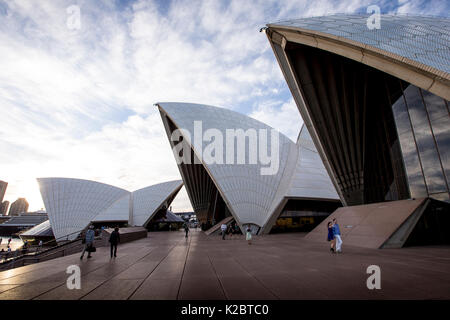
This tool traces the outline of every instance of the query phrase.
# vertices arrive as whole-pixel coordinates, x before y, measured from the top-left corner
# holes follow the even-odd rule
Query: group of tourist
[[[8,254],[12,252],[12,248],[11,248],[10,244],[12,240],[12,238],[10,237],[7,242],[7,247],[6,251],[3,247],[0,251],[1,255],[2,253],[3,258],[7,259],[6,258],[6,254]],[[4,239],[0,238],[0,245],[2,244],[3,240]]]
[[[230,238],[232,238],[233,234],[238,234],[240,233],[240,229],[239,226],[235,223],[228,225],[224,223],[221,225],[221,229],[222,239],[225,240],[226,235],[230,235]]]
[[[2,258],[6,259],[8,256],[12,251],[11,245],[12,238],[9,238],[8,241],[6,249],[6,251],[3,247],[0,251]],[[28,240],[24,240],[23,244],[22,246],[15,249],[18,252],[27,253],[31,246]],[[43,247],[43,241],[41,240],[40,239],[37,246],[35,246],[37,252],[38,251]],[[0,238],[0,246],[2,243],[3,238]]]
[[[7,246],[9,247],[12,240],[11,236],[8,240]],[[0,238],[0,246],[2,244],[3,240],[3,238]]]
[[[336,219],[335,217],[333,220],[328,222],[327,227],[328,225],[328,234],[327,239],[330,243],[330,251],[333,253],[342,253],[342,246],[343,240],[342,242],[341,236],[340,229]]]
[[[228,225],[224,223],[221,225],[221,229],[222,239],[225,240],[226,235],[230,235],[230,239],[231,238],[233,234],[238,234],[240,233],[240,229],[238,225],[235,223],[233,223],[228,226],[226,226]],[[246,240],[249,245],[253,244],[252,243],[252,235],[250,227],[247,227],[246,232]]]
[[[87,259],[92,257],[91,253],[96,251],[94,244],[95,235],[94,226],[90,225],[88,229],[82,238],[82,242],[85,244],[80,258],[82,260],[86,251],[88,253]],[[119,229],[120,228],[116,227],[109,237],[110,249],[110,258],[117,257],[117,247],[120,242],[120,236]]]

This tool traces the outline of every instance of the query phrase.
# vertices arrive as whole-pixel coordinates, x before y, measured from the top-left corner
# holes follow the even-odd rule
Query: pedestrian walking
[[[189,228],[188,224],[186,223],[184,223],[185,237],[186,238],[188,238]]]
[[[253,244],[252,243],[252,236],[250,227],[248,227],[246,231],[246,239],[249,245]]]
[[[221,226],[222,238],[222,240],[225,240],[225,237],[227,229],[227,226],[224,222]]]
[[[111,234],[109,239],[110,245],[110,253],[112,259],[113,255],[115,257],[117,257],[117,246],[120,241],[120,238],[119,229],[117,226]]]
[[[335,243],[336,252],[338,253],[342,253],[342,246],[343,240],[342,242],[340,230],[336,217],[333,220],[333,232],[335,239],[336,245]]]
[[[333,254],[334,252],[335,239],[333,229],[333,225],[331,221],[329,221],[327,225],[328,232],[327,239],[330,243],[330,250]]]
[[[85,245],[81,256],[80,259],[83,259],[85,252],[88,251],[88,255],[87,258],[91,258],[91,253],[95,251],[95,248],[93,244],[95,236],[94,226],[92,225],[90,225],[84,237],[84,241]]]
[[[233,225],[230,225],[227,230],[228,235],[229,233],[230,239],[232,239],[233,233]]]

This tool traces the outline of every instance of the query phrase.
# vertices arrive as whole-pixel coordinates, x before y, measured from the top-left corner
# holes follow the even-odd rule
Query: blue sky
[[[159,116],[153,104],[159,101],[182,101],[209,104],[230,108],[264,121],[295,140],[302,122],[265,35],[258,30],[267,23],[287,19],[336,13],[363,13],[370,4],[378,4],[383,13],[425,14],[447,16],[450,8],[449,1],[367,1],[349,0],[343,1],[321,0],[313,1],[275,0],[253,1],[98,1],[83,0],[59,1],[42,0],[0,1],[0,178],[10,183],[5,199],[13,201],[20,196],[28,197],[32,210],[43,207],[35,178],[49,176],[73,177],[96,180],[132,190],[180,177]],[[80,7],[81,29],[69,29],[67,8],[72,5]],[[184,191],[174,203],[175,210],[185,210],[191,208]]]

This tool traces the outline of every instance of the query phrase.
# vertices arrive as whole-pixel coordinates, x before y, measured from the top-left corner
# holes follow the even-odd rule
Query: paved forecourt
[[[298,233],[271,235],[256,238],[252,245],[248,245],[241,235],[224,241],[218,236],[206,236],[203,232],[192,230],[190,238],[184,239],[184,232],[150,232],[147,238],[119,245],[118,258],[110,260],[108,247],[98,248],[92,259],[79,260],[79,253],[45,262],[0,272],[0,299],[219,299],[450,299],[450,247],[424,247],[381,250],[344,246],[344,254],[330,254],[324,234],[324,242],[316,242],[308,240]],[[68,290],[66,283],[68,276],[66,270],[69,265],[79,265],[81,270],[81,289]],[[366,272],[369,265],[378,265],[381,269],[381,290],[368,290],[366,283],[369,276]]]

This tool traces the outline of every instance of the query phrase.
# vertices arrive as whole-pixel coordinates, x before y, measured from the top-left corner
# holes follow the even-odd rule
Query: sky
[[[284,0],[187,1],[39,0],[0,0],[0,179],[9,183],[5,199],[11,202],[20,197],[27,197],[31,212],[44,207],[36,181],[36,177],[65,177],[87,179],[106,183],[132,191],[153,184],[175,179],[181,179],[155,102],[180,101],[213,105],[232,109],[265,122],[295,140],[303,122],[292,98],[266,36],[258,31],[268,23],[290,19],[339,13],[364,13],[369,5],[379,5],[382,13],[402,13],[447,16],[450,8],[449,2],[444,0],[405,1],[343,0]],[[173,203],[173,211],[192,210],[184,188]],[[80,28],[73,25],[73,4],[80,9]]]

